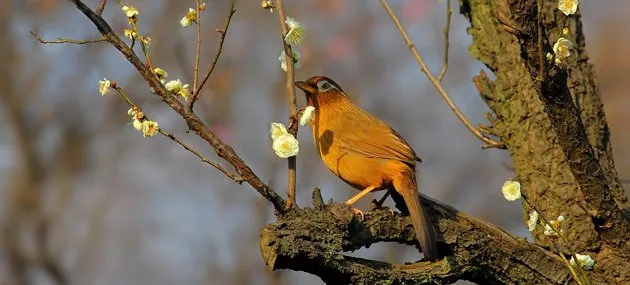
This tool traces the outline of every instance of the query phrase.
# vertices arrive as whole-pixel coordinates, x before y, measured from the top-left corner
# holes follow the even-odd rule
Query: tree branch
[[[286,87],[288,98],[290,116],[289,120],[297,120],[297,112],[295,88],[294,68],[293,51],[291,46],[284,41],[285,36],[289,33],[288,27],[285,22],[286,18],[284,11],[283,0],[277,0],[275,6],[277,10],[280,24],[283,47],[285,54],[285,61],[287,66],[286,75]],[[298,207],[295,201],[296,183],[296,172],[297,156],[288,157],[288,174],[287,197],[287,203],[286,207],[289,208]],[[298,128],[298,124],[290,124],[288,132],[297,138]]]
[[[38,33],[31,31],[31,34],[39,43],[44,44],[75,44],[80,45],[94,43],[102,42],[106,42],[107,40],[103,37],[95,39],[81,40],[70,39],[64,38],[57,38],[57,40],[49,41],[51,40],[45,40],[40,37]]]
[[[437,78],[437,80],[441,82],[446,74],[448,67],[449,51],[449,47],[450,43],[449,38],[451,20],[452,10],[451,5],[451,1],[447,0],[446,3],[446,22],[444,30],[444,61],[440,72]]]
[[[167,104],[185,120],[189,128],[212,146],[218,156],[222,158],[232,165],[240,177],[249,184],[263,196],[273,204],[276,211],[279,215],[285,213],[284,206],[286,202],[274,191],[259,178],[251,169],[235,152],[232,147],[226,144],[217,137],[201,120],[192,110],[186,109],[177,98],[171,95],[147,67],[142,62],[128,46],[114,33],[106,21],[100,16],[93,11],[80,0],[71,0],[81,12],[87,16],[107,40],[109,42],[124,55],[127,59],[138,71],[145,80],[163,100]]]
[[[423,202],[436,222],[437,229],[441,234],[440,251],[450,253],[443,259],[434,263],[423,261],[404,265],[388,263],[346,256],[342,252],[369,246],[377,242],[390,241],[411,245],[417,244],[410,219],[383,209],[366,212],[364,220],[358,221],[343,211],[350,211],[341,204],[328,204],[317,210],[308,208],[297,211],[289,217],[282,218],[262,230],[260,238],[261,253],[269,269],[287,269],[303,271],[319,276],[326,284],[449,284],[462,279],[484,284],[566,284],[572,277],[561,259],[556,255],[521,238],[515,237],[495,226],[476,219],[439,202],[422,197]]]
[[[399,31],[407,46],[423,72],[452,111],[468,130],[479,139],[486,144],[481,147],[486,148],[490,148],[494,147],[499,148],[505,148],[504,144],[493,140],[485,136],[470,123],[443,88],[440,82],[431,72],[424,62],[422,57],[411,40],[402,24],[389,5],[387,0],[379,0]]]
[[[546,35],[538,35],[539,32],[545,33],[545,28],[538,22],[537,7],[537,1],[508,1],[511,15],[520,15],[511,19],[511,25],[521,32],[517,36],[520,41],[522,50],[521,55],[532,79],[536,91],[550,120],[567,163],[583,196],[583,206],[592,218],[596,229],[602,234],[602,238],[612,246],[630,252],[630,240],[628,236],[630,229],[630,222],[615,202],[603,171],[588,140],[588,136],[577,109],[574,103],[567,85],[568,74],[566,69],[549,61],[540,60],[540,54],[554,53]]]

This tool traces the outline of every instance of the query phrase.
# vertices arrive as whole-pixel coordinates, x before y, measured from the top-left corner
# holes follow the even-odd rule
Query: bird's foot
[[[346,205],[350,206],[350,208],[355,216],[359,216],[360,218],[360,220],[364,220],[365,215],[364,214],[362,211],[357,208],[352,207],[351,205],[346,203]]]

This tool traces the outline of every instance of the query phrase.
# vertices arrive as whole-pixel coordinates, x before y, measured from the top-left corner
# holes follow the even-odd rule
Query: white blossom
[[[142,122],[142,128],[143,137],[149,137],[153,136],[159,131],[159,127],[158,123],[150,120],[146,120]]]
[[[287,17],[285,21],[289,29],[289,30],[284,38],[286,43],[291,45],[294,46],[298,46],[304,40],[305,36],[305,29],[303,25],[301,23],[290,17]]]
[[[563,12],[566,16],[573,14],[577,11],[578,4],[578,0],[559,0],[558,3],[558,9]]]
[[[510,201],[514,201],[520,198],[521,196],[521,190],[520,192],[521,187],[519,182],[517,181],[507,180],[503,185],[501,189],[502,192],[506,200]]]
[[[294,156],[298,154],[299,150],[299,144],[296,138],[291,134],[283,134],[273,140],[272,147],[278,157],[282,158],[286,158]]]
[[[304,126],[311,123],[313,114],[314,114],[315,108],[316,107],[311,106],[307,106],[304,110],[299,122],[301,126]]]
[[[104,79],[99,81],[98,88],[98,90],[101,94],[103,96],[110,92],[111,88],[111,82],[105,78]]]
[[[573,44],[568,40],[564,38],[560,37],[555,43],[553,47],[553,50],[555,54],[556,59],[556,63],[560,63],[562,59],[569,57],[571,55],[570,50],[571,49]]]
[[[301,55],[298,51],[294,49],[292,52],[293,53],[294,63],[294,68],[296,69],[300,67],[300,63]],[[282,51],[281,54],[278,59],[281,63],[281,67],[286,73],[288,66],[287,68],[286,55],[284,51]]]
[[[274,140],[278,137],[285,134],[288,134],[288,132],[286,128],[283,124],[274,122],[272,123],[271,124],[270,133],[272,140]]]
[[[536,210],[532,210],[532,211],[529,215],[529,219],[527,223],[528,229],[532,233],[535,229],[538,222],[539,216],[538,212]]]
[[[576,253],[575,255],[580,266],[585,269],[589,270],[593,268],[595,262],[594,261],[589,255],[585,255],[579,254]],[[575,258],[571,257],[570,262],[571,266],[576,266]]]
[[[138,16],[139,14],[139,12],[135,7],[131,6],[122,6],[122,10],[128,18],[134,18]]]

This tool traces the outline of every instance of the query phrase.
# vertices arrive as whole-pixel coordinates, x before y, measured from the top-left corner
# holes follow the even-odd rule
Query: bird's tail
[[[417,238],[423,251],[425,257],[430,260],[435,260],[438,258],[437,241],[437,236],[428,214],[420,201],[416,182],[415,173],[411,172],[412,173],[403,173],[399,179],[393,181],[394,187],[399,194],[401,194],[409,211]]]

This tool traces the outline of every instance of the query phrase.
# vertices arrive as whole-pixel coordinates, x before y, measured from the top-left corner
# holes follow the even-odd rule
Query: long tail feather
[[[438,258],[437,241],[437,236],[428,214],[424,208],[418,196],[416,181],[414,173],[407,173],[399,179],[394,181],[394,186],[397,192],[402,195],[409,212],[416,234],[418,240],[426,258],[430,260],[435,260]]]

